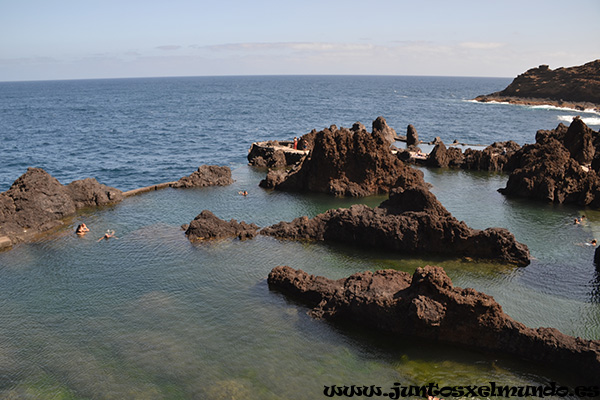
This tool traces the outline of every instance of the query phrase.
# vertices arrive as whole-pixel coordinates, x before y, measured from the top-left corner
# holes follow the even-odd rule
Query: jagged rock
[[[473,170],[494,171],[498,172],[511,170],[511,159],[513,155],[520,147],[516,142],[512,141],[500,142],[496,142],[482,150],[476,150],[468,147],[463,153],[459,148],[453,147],[447,148],[442,141],[438,142],[428,156],[425,165],[432,167],[449,167]]]
[[[266,141],[268,142],[253,143],[248,155],[249,165],[266,168],[283,168],[287,166],[292,165],[300,161],[305,156],[304,152],[294,151],[292,147],[286,145],[286,142],[281,143],[278,141]],[[298,149],[302,148],[304,142],[299,141]]]
[[[600,342],[571,337],[551,328],[532,329],[514,320],[503,312],[502,307],[490,296],[472,289],[462,289],[454,286],[442,268],[431,266],[417,269],[412,276],[405,272],[392,270],[370,271],[355,274],[345,279],[335,280],[313,275],[285,266],[278,266],[271,271],[268,278],[269,287],[306,303],[311,309],[310,314],[314,317],[337,321],[344,321],[389,333],[415,336],[438,342],[463,345],[468,347],[509,354],[528,360],[576,373],[583,378],[595,380],[600,376]]]
[[[92,207],[102,206],[122,201],[122,194],[119,190],[102,185],[92,178],[87,178],[82,180],[77,180],[72,182],[66,186],[74,203],[75,208]]]
[[[225,221],[217,217],[208,210],[204,210],[188,225],[185,233],[189,240],[194,241],[221,239],[232,237],[236,237],[242,240],[253,238],[256,234],[259,228],[255,225],[246,223],[243,221],[238,223],[236,220]]]
[[[409,124],[407,128],[406,142],[407,146],[415,146],[419,144],[420,142],[416,129],[413,125]]]
[[[231,172],[230,168],[226,166],[206,165],[202,165],[195,172],[188,176],[183,177],[171,185],[172,187],[177,188],[205,187],[210,186],[226,186],[231,184],[234,182],[231,176]]]
[[[552,70],[546,65],[542,65],[537,68],[533,68],[516,77],[510,85],[502,91],[478,97],[474,100],[485,102],[490,101],[500,101],[531,105],[544,104],[581,109],[590,108],[600,108],[600,60],[596,60],[580,66]]]
[[[430,167],[460,167],[464,160],[464,156],[462,152],[459,148],[453,147],[447,148],[441,140],[433,149],[428,156],[424,164]]]
[[[363,125],[355,124],[352,130],[344,128],[338,129],[335,125],[314,134],[310,155],[285,173],[270,172],[260,184],[261,187],[270,188],[286,191],[304,191],[321,192],[341,196],[363,196],[386,193],[396,186],[405,187],[424,184],[422,173],[408,166],[391,152],[389,140],[387,136],[390,132],[383,118],[378,118],[374,123],[373,133],[367,132]]]
[[[39,233],[53,228],[62,225],[62,219],[75,214],[76,210],[83,207],[100,206],[122,202],[123,196],[120,190],[98,183],[95,179],[89,178],[72,182],[66,186],[62,185],[58,180],[40,168],[28,168],[27,172],[17,179],[7,192],[0,193],[0,237],[4,237],[3,242],[6,248],[7,239],[13,244],[30,239]]]
[[[354,205],[346,209],[330,210],[311,219],[305,217],[297,218],[290,222],[281,222],[261,230],[261,234],[284,239],[329,241],[345,243],[364,247],[390,250],[408,254],[437,254],[495,260],[522,265],[529,265],[529,252],[527,246],[516,241],[513,235],[505,229],[497,228],[490,228],[483,231],[471,229],[463,222],[456,220],[426,188],[420,186],[404,189],[398,188],[390,193],[390,198],[382,203],[379,207],[371,208],[365,205]]]
[[[464,158],[461,164],[461,168],[473,170],[487,171],[502,172],[500,171],[509,172],[511,169],[511,162],[512,156],[521,148],[515,141],[508,141],[504,142],[496,142],[480,151],[469,148],[464,151]]]
[[[593,159],[598,152],[599,140],[598,133],[591,130],[579,118],[575,118],[568,129],[562,123],[553,131],[538,131],[535,144],[524,146],[512,156],[510,162],[512,170],[505,188],[498,190],[506,195],[532,198],[557,203],[573,203],[584,206],[600,207],[600,177],[594,167],[598,165]],[[592,162],[592,164],[582,165],[579,161]]]
[[[396,132],[393,128],[389,127],[385,119],[381,115],[373,121],[372,126],[372,131],[374,135],[377,134],[381,136],[386,142],[389,147],[394,143],[398,136]],[[367,131],[363,124],[358,123],[354,125],[360,124],[359,128],[363,131]]]
[[[564,135],[563,143],[565,147],[569,152],[572,158],[583,165],[587,165],[591,163],[595,156],[596,150],[593,141],[595,132],[590,128],[579,118],[574,118]]]

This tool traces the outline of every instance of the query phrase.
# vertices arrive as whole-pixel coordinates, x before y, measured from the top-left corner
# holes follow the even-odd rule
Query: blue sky
[[[547,63],[552,68],[574,66],[600,58],[600,0],[489,1],[485,0],[421,1],[362,0],[242,1],[142,0],[0,0],[0,81],[165,76],[304,74],[432,75],[513,77],[532,67]]]

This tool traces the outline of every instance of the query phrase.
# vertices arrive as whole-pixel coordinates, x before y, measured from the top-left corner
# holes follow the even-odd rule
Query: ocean
[[[600,340],[600,275],[593,263],[594,247],[585,245],[593,238],[600,239],[600,211],[507,198],[497,192],[508,180],[505,174],[422,168],[433,192],[452,214],[474,228],[505,227],[530,248],[533,263],[525,268],[436,257],[413,258],[400,254],[328,244],[287,242],[261,236],[249,241],[228,240],[205,244],[190,244],[180,227],[207,208],[223,219],[237,219],[263,226],[360,202],[375,207],[385,198],[381,196],[350,200],[323,195],[271,192],[257,186],[267,172],[247,166],[247,153],[252,142],[273,139],[285,140],[333,125],[349,127],[358,120],[368,127],[380,115],[401,135],[411,123],[421,139],[484,145],[507,140],[533,144],[537,129],[552,129],[578,115],[596,131],[600,126],[599,114],[554,108],[475,103],[472,98],[504,89],[512,80],[503,78],[359,76],[247,76],[20,82],[0,82],[0,191],[5,191],[29,167],[41,167],[65,184],[88,176],[122,191],[179,179],[203,164],[227,165],[233,170],[234,185],[199,189],[166,189],[126,199],[116,206],[79,212],[63,229],[0,254],[0,398],[93,399],[310,399],[323,398],[326,385],[372,385],[390,388],[397,382],[407,385],[483,385],[493,382],[504,385],[543,385],[552,381],[571,386],[598,384],[578,381],[577,377],[505,356],[400,337],[391,337],[356,327],[341,326],[308,317],[306,307],[269,290],[265,278],[273,267],[283,264],[334,279],[360,271],[392,268],[412,273],[416,267],[431,264],[443,266],[455,285],[490,293],[510,316],[531,327],[550,326],[574,336]],[[92,231],[82,238],[72,234],[76,225],[84,221]],[[108,228],[116,231],[117,240],[96,242]],[[573,225],[574,217],[586,214],[586,224]],[[239,190],[248,190],[248,197],[238,196]]]

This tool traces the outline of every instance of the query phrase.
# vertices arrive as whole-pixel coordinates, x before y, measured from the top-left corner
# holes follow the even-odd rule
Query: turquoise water
[[[232,166],[235,183],[227,187],[181,190],[167,189],[129,198],[118,205],[97,210],[84,210],[59,231],[0,255],[0,398],[83,399],[314,399],[323,398],[324,385],[376,385],[387,388],[395,384],[482,385],[492,381],[505,385],[544,384],[553,380],[571,386],[592,384],[560,372],[503,356],[424,342],[316,320],[308,316],[306,307],[268,289],[265,278],[274,266],[285,265],[337,279],[359,271],[392,268],[412,273],[416,267],[428,264],[442,265],[457,286],[474,288],[493,296],[510,316],[531,327],[552,326],[569,335],[600,339],[600,276],[592,262],[594,249],[584,243],[600,236],[600,211],[506,199],[496,191],[506,183],[505,175],[459,171],[422,169],[435,194],[455,216],[474,228],[505,227],[529,247],[534,258],[526,268],[436,258],[416,259],[397,254],[345,246],[292,242],[260,237],[247,241],[230,240],[191,244],[179,228],[207,208],[221,218],[243,220],[263,226],[352,204],[356,199],[265,191],[257,186],[266,173],[244,165],[250,141],[296,135],[334,123],[348,127],[356,120],[367,122],[382,114],[394,128],[412,122],[421,134],[478,143],[511,138],[522,142],[533,141],[534,129],[553,128],[566,111],[468,103],[467,98],[501,89],[506,81],[453,78],[328,78],[263,78],[180,79],[176,80],[142,80],[1,84],[3,156],[7,166],[0,175],[6,189],[26,165],[44,166],[64,183],[82,176],[96,176],[103,182],[126,190],[190,174],[201,163],[213,161]],[[203,81],[211,83],[199,105],[180,110],[180,96],[194,96]],[[89,234],[80,238],[72,233],[80,221],[92,228]],[[180,87],[183,92],[157,96],[156,87]],[[108,228],[116,231],[117,240],[96,242]],[[121,84],[136,85],[150,85],[147,92],[126,91]],[[113,137],[96,137],[96,130],[109,129],[117,124]],[[381,203],[383,196],[358,200],[372,206]],[[574,226],[573,218],[585,213],[588,223]],[[48,103],[45,111],[38,107],[44,98],[65,100]],[[207,93],[216,98],[213,112],[208,106]],[[85,111],[71,110],[77,102],[85,103]],[[162,101],[161,116],[149,117]],[[119,122],[119,112],[136,114]],[[52,154],[58,147],[72,158]],[[243,87],[236,96],[229,90],[236,85]],[[29,97],[15,93],[29,87]],[[204,129],[210,141],[198,139]],[[413,94],[395,99],[398,91]],[[249,190],[247,198],[237,194],[239,190]],[[192,128],[194,115],[197,124],[208,128]],[[225,115],[227,103],[235,112]],[[18,115],[36,116],[37,122]],[[521,132],[522,125],[537,127]]]

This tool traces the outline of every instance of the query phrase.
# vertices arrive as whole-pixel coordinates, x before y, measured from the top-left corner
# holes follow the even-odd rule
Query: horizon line
[[[235,77],[239,78],[244,77],[421,77],[444,78],[469,78],[514,79],[514,77],[488,76],[456,75],[422,75],[408,74],[404,75],[400,74],[293,74],[237,74],[215,75],[176,75],[154,76],[134,76],[112,77],[67,78],[51,79],[33,79],[11,80],[0,80],[0,83],[15,83],[38,82],[82,81],[91,80],[114,80],[137,79],[194,78],[216,78]]]

